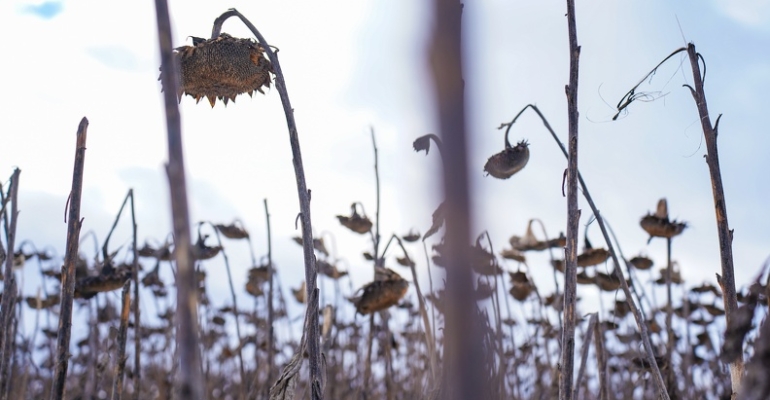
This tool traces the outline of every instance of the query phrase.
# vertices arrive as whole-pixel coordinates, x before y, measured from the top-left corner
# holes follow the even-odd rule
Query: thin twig
[[[139,293],[140,293],[138,273],[139,267],[139,260],[137,244],[137,226],[133,193],[133,189],[130,189],[131,203],[130,201],[131,210],[132,232],[132,277],[134,289],[133,307],[134,339],[134,359],[133,384],[134,400],[139,400],[141,391],[141,335],[139,334],[141,329],[140,314],[140,310],[139,306],[140,300]]]
[[[229,259],[223,246],[219,230],[213,223],[209,222],[209,224],[214,230],[221,253],[225,264],[231,296],[231,299],[233,303],[233,312],[236,329],[237,340],[239,344],[237,349],[239,353],[237,353],[239,361],[241,388],[242,393],[240,394],[245,397],[248,392],[248,383],[247,383],[241,344],[243,338],[241,334],[240,323],[240,314],[238,310],[237,299],[233,282]]]
[[[275,342],[274,335],[274,307],[273,303],[274,295],[274,291],[272,253],[272,241],[270,221],[270,216],[267,198],[263,199],[265,213],[267,234],[268,282],[269,282],[268,295],[268,341],[267,345],[268,349],[267,360],[267,366],[268,370],[267,381],[269,385],[273,380]]]
[[[581,361],[576,381],[575,382],[575,387],[573,397],[576,400],[580,398],[579,394],[580,392],[581,383],[585,370],[590,344],[593,338],[593,333],[597,321],[598,313],[593,313],[590,318],[588,326],[583,338],[581,353]]]
[[[84,172],[84,167],[88,121],[85,117],[80,122],[77,133],[76,148],[69,212],[65,261],[61,281],[61,297],[60,314],[57,339],[57,349],[56,368],[50,399],[55,400],[63,399],[69,359],[69,350],[72,320],[72,312],[75,284],[75,269],[78,258],[78,250],[80,231],[82,224],[80,213]]]

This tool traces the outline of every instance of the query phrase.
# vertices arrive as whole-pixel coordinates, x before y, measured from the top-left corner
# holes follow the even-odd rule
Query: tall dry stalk
[[[177,285],[177,307],[175,318],[177,325],[177,344],[179,352],[179,367],[178,394],[181,399],[200,400],[204,398],[203,380],[199,350],[197,314],[197,300],[198,292],[193,263],[190,226],[182,141],[180,115],[176,95],[178,91],[178,67],[174,60],[169,12],[166,0],[156,0],[157,27],[162,70],[175,72],[161,75],[163,88],[167,130],[168,152],[169,159],[166,168],[169,184],[174,235],[174,244],[177,269],[176,281]],[[142,368],[137,364],[136,369]]]
[[[732,250],[733,231],[729,228],[717,146],[717,139],[719,116],[712,128],[705,95],[703,80],[700,69],[699,61],[703,57],[697,52],[693,43],[688,43],[687,52],[691,64],[695,88],[689,87],[692,95],[696,103],[706,143],[707,153],[706,159],[709,170],[712,187],[719,241],[721,269],[722,271],[721,282],[726,320],[729,327],[738,308]],[[741,381],[743,376],[744,362],[742,356],[729,365],[731,374],[733,397],[734,399],[740,391]]]
[[[69,208],[66,251],[61,280],[61,301],[57,340],[56,367],[50,400],[63,400],[70,353],[69,352],[75,283],[75,269],[78,258],[78,251],[80,231],[82,224],[80,212],[83,182],[88,120],[84,117],[80,122],[77,133],[75,158],[74,165],[72,187],[69,200]]]
[[[0,240],[0,257],[5,263],[3,278],[3,285],[4,291],[0,308],[0,322],[3,328],[0,334],[0,351],[2,355],[0,359],[0,396],[5,400],[10,389],[9,374],[15,338],[15,331],[12,327],[17,287],[13,267],[16,231],[18,215],[18,189],[21,170],[16,168],[11,178],[10,195],[8,199],[11,203],[10,218],[10,226],[6,225],[6,236],[8,251],[3,248]],[[2,214],[6,216],[5,221],[7,221],[7,215],[4,210]]]
[[[127,335],[131,296],[130,293],[131,280],[127,280],[123,287],[121,296],[122,300],[121,304],[120,325],[118,330],[117,339],[118,343],[115,370],[115,374],[113,382],[112,395],[112,400],[121,400],[123,393],[123,384],[126,360],[127,360],[126,353]]]
[[[615,278],[619,280],[627,302],[630,308],[638,327],[645,354],[645,359],[649,363],[659,396],[664,399],[669,399],[665,383],[659,368],[656,362],[646,320],[640,309],[635,303],[633,294],[619,266],[619,259],[609,235],[608,227],[595,204],[586,184],[579,170],[577,170],[577,177],[582,193],[592,212],[601,231],[614,265],[613,272]],[[518,118],[527,108],[531,108],[539,117],[566,158],[569,159],[569,155],[566,149],[545,117],[535,105],[527,104],[514,118],[510,123],[501,124],[500,129],[506,126],[506,138],[511,128]]]
[[[470,241],[470,200],[468,191],[467,150],[463,73],[462,63],[461,28],[462,4],[457,0],[434,0],[433,5],[434,25],[429,48],[429,64],[435,89],[434,94],[437,113],[436,117],[443,141],[443,155],[447,162],[442,163],[446,218],[446,234],[444,239],[448,249],[446,271],[444,374],[441,397],[449,400],[458,399],[485,398],[490,389],[485,383],[491,378],[487,373],[487,356],[482,345],[482,324],[476,322],[478,315],[474,299],[475,293],[470,265],[469,245]]]
[[[285,80],[277,56],[265,39],[251,22],[235,9],[230,9],[215,20],[212,30],[212,38],[218,37],[221,31],[222,25],[229,17],[236,16],[245,24],[256,38],[270,60],[275,76],[275,86],[281,99],[287,123],[293,158],[293,162],[300,206],[300,219],[302,227],[303,250],[304,256],[307,308],[317,310],[311,317],[306,326],[308,331],[306,336],[310,378],[311,396],[313,400],[323,399],[322,376],[322,363],[320,351],[320,334],[318,316],[318,297],[312,296],[317,287],[317,272],[313,247],[313,238],[310,211],[310,192],[307,187],[297,129],[293,110],[289,98]]]
[[[273,381],[275,343],[274,332],[274,306],[273,302],[274,298],[274,286],[273,275],[274,273],[272,261],[272,236],[270,222],[270,216],[267,198],[263,199],[266,223],[267,239],[268,287],[268,318],[267,367],[268,370],[267,379],[268,384]]]
[[[729,227],[727,216],[726,205],[718,154],[717,141],[718,127],[720,116],[712,127],[705,95],[703,77],[700,68],[700,63],[704,58],[697,52],[693,43],[689,43],[687,47],[679,48],[666,57],[631,89],[622,97],[617,106],[618,112],[613,119],[617,118],[630,104],[644,95],[636,93],[636,89],[644,83],[648,77],[655,73],[659,67],[677,54],[686,52],[690,61],[694,83],[693,86],[686,85],[694,98],[700,119],[707,151],[705,158],[708,166],[712,189],[719,242],[721,271],[720,285],[722,288],[725,316],[729,327],[738,308],[732,250],[732,231]],[[729,364],[731,379],[733,400],[738,395],[743,374],[744,364],[743,357],[741,356]]]
[[[567,213],[568,217],[566,233],[564,303],[563,311],[564,317],[562,336],[561,370],[559,388],[559,400],[571,400],[573,395],[573,380],[576,313],[577,265],[578,227],[580,216],[578,208],[578,173],[578,127],[579,115],[577,107],[578,97],[578,80],[580,48],[577,41],[575,10],[574,0],[567,0],[567,12],[570,58],[569,83],[566,87],[566,91],[568,107],[568,146],[569,150],[567,174]]]

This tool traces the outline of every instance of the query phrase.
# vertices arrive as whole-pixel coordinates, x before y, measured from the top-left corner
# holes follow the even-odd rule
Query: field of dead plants
[[[640,80],[640,84],[677,55],[691,69],[693,108],[700,118],[719,236],[720,257],[721,271],[710,284],[685,281],[672,253],[677,239],[688,234],[688,222],[672,218],[666,198],[639,211],[638,229],[667,249],[667,258],[653,259],[642,253],[643,243],[618,243],[578,169],[578,87],[580,49],[575,27],[574,0],[567,1],[570,48],[570,78],[566,88],[570,132],[557,133],[537,106],[529,104],[498,128],[505,133],[503,148],[482,166],[467,165],[460,37],[461,4],[437,0],[430,53],[440,134],[419,135],[404,153],[441,159],[444,200],[435,206],[431,225],[381,233],[379,156],[374,128],[371,133],[376,203],[367,205],[351,198],[350,210],[335,216],[347,235],[367,237],[366,248],[340,250],[328,235],[315,236],[310,213],[311,192],[305,180],[299,134],[277,53],[246,17],[233,8],[215,19],[211,38],[193,38],[193,45],[173,48],[167,2],[156,0],[169,152],[167,168],[174,231],[163,239],[137,237],[134,190],[129,188],[107,237],[81,231],[81,205],[89,121],[84,117],[77,128],[72,186],[66,210],[67,234],[66,255],[53,253],[50,244],[16,236],[17,225],[36,212],[18,201],[24,187],[22,165],[0,186],[0,254],[3,288],[0,309],[0,399],[415,399],[770,399],[770,324],[765,322],[770,300],[768,266],[757,265],[754,284],[736,288],[732,251],[732,231],[728,223],[716,139],[720,119],[710,117],[702,80],[705,60],[692,44],[675,50]],[[235,215],[232,221],[190,221],[178,102],[184,95],[211,103],[235,101],[237,95],[261,93],[274,88],[285,110],[299,201],[296,237],[273,237],[270,226],[270,203],[264,199],[264,227],[245,226]],[[516,133],[516,122],[523,113],[536,114],[567,160],[562,186],[568,205],[566,226],[548,226],[532,215],[526,230],[506,238],[470,231],[467,169],[484,169],[488,179],[507,180],[527,167],[530,144]],[[273,263],[273,241],[293,240],[304,258],[304,281],[287,281]],[[354,287],[340,253],[363,255],[372,272],[370,283]],[[618,116],[647,96],[635,86],[617,104]],[[212,278],[226,276],[230,297],[212,298],[207,289]],[[254,38],[236,38],[222,32],[223,22],[246,24]],[[250,269],[242,276],[231,273],[231,254],[248,254]],[[36,292],[20,291],[23,274],[39,274],[43,283]],[[117,226],[131,226],[133,235],[127,246],[110,240]],[[548,270],[556,290],[543,291],[532,270]],[[598,308],[581,303],[581,293],[598,292]],[[534,253],[548,253],[546,266],[527,261]],[[253,243],[255,229],[264,229],[267,243]],[[584,196],[590,209],[578,210],[577,196]],[[212,259],[224,263],[225,271],[211,270]]]

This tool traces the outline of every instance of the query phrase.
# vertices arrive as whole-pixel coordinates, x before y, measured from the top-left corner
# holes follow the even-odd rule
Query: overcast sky
[[[576,12],[580,46],[580,168],[599,208],[615,230],[626,255],[647,254],[663,265],[666,243],[656,239],[651,244],[637,222],[662,197],[668,197],[670,216],[689,222],[689,228],[674,243],[674,255],[689,283],[697,284],[720,271],[716,226],[704,144],[695,104],[683,84],[692,82],[688,60],[677,55],[639,90],[663,94],[657,101],[633,104],[616,122],[610,121],[620,98],[665,56],[692,40],[707,63],[706,90],[712,121],[721,113],[719,148],[730,225],[734,230],[734,257],[738,285],[747,284],[770,253],[770,159],[765,96],[770,90],[770,0],[649,1],[623,2],[607,1],[579,2]],[[129,187],[136,193],[139,237],[163,239],[171,229],[167,185],[163,167],[166,157],[165,126],[158,74],[159,59],[154,2],[6,0],[0,4],[3,65],[0,77],[0,173],[6,179],[17,165],[21,170],[19,238],[54,247],[63,255],[66,231],[62,216],[70,187],[76,128],[83,115],[90,120],[83,200],[84,232],[92,230],[103,240]],[[334,235],[343,268],[351,268],[354,288],[371,279],[371,268],[359,254],[369,248],[368,239],[341,228],[334,215],[347,214],[352,201],[362,201],[372,218],[376,207],[370,127],[376,132],[380,158],[383,236],[428,228],[439,198],[438,154],[414,154],[410,143],[421,134],[438,133],[425,54],[431,21],[426,1],[337,1],[223,2],[174,0],[169,2],[175,45],[191,44],[188,36],[209,36],[213,20],[229,7],[236,7],[277,47],[297,121],[312,203],[313,230]],[[531,155],[528,166],[506,182],[483,176],[485,158],[503,149],[503,132],[495,129],[529,103],[536,103],[562,138],[566,137],[567,115],[564,87],[568,79],[568,44],[564,1],[466,1],[463,18],[469,147],[475,221],[473,237],[488,229],[499,252],[512,234],[522,235],[530,218],[542,218],[552,236],[566,228],[566,200],[560,193],[565,160],[533,112],[524,115],[512,132],[512,140],[529,139]],[[275,259],[285,285],[297,287],[302,278],[301,248],[291,241],[298,204],[285,118],[275,89],[264,95],[239,97],[236,104],[210,106],[186,96],[180,101],[192,221],[227,222],[242,218],[255,240],[258,255],[266,253],[262,199],[267,198],[271,207]],[[530,267],[544,294],[553,288],[546,257],[530,256]],[[245,247],[235,244],[231,248],[236,280],[241,292],[249,264]],[[212,293],[220,293],[225,304],[226,275],[210,271]],[[222,30],[238,37],[250,35],[240,22],[230,18]],[[32,293],[39,283],[30,270],[24,290]],[[113,245],[128,244],[127,223]],[[591,212],[581,198],[582,228]],[[595,247],[603,242],[594,226],[589,233]],[[414,246],[412,256],[422,261],[421,248]],[[407,277],[407,269],[392,267]]]

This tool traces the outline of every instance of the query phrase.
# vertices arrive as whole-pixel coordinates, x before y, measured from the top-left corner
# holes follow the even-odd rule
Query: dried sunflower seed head
[[[499,179],[507,179],[524,168],[528,162],[529,154],[528,144],[526,140],[522,140],[515,147],[509,147],[498,153],[490,157],[485,165],[484,170],[487,174]]]
[[[217,99],[222,100],[226,105],[228,101],[234,101],[238,95],[247,93],[251,96],[255,90],[263,94],[263,87],[269,88],[271,84],[272,65],[264,56],[264,49],[253,40],[233,37],[223,32],[218,38],[203,40],[193,40],[194,46],[183,46],[176,49],[175,56],[181,72],[180,87],[177,94],[180,99],[184,93],[200,101],[203,97],[207,98],[213,108]]]

